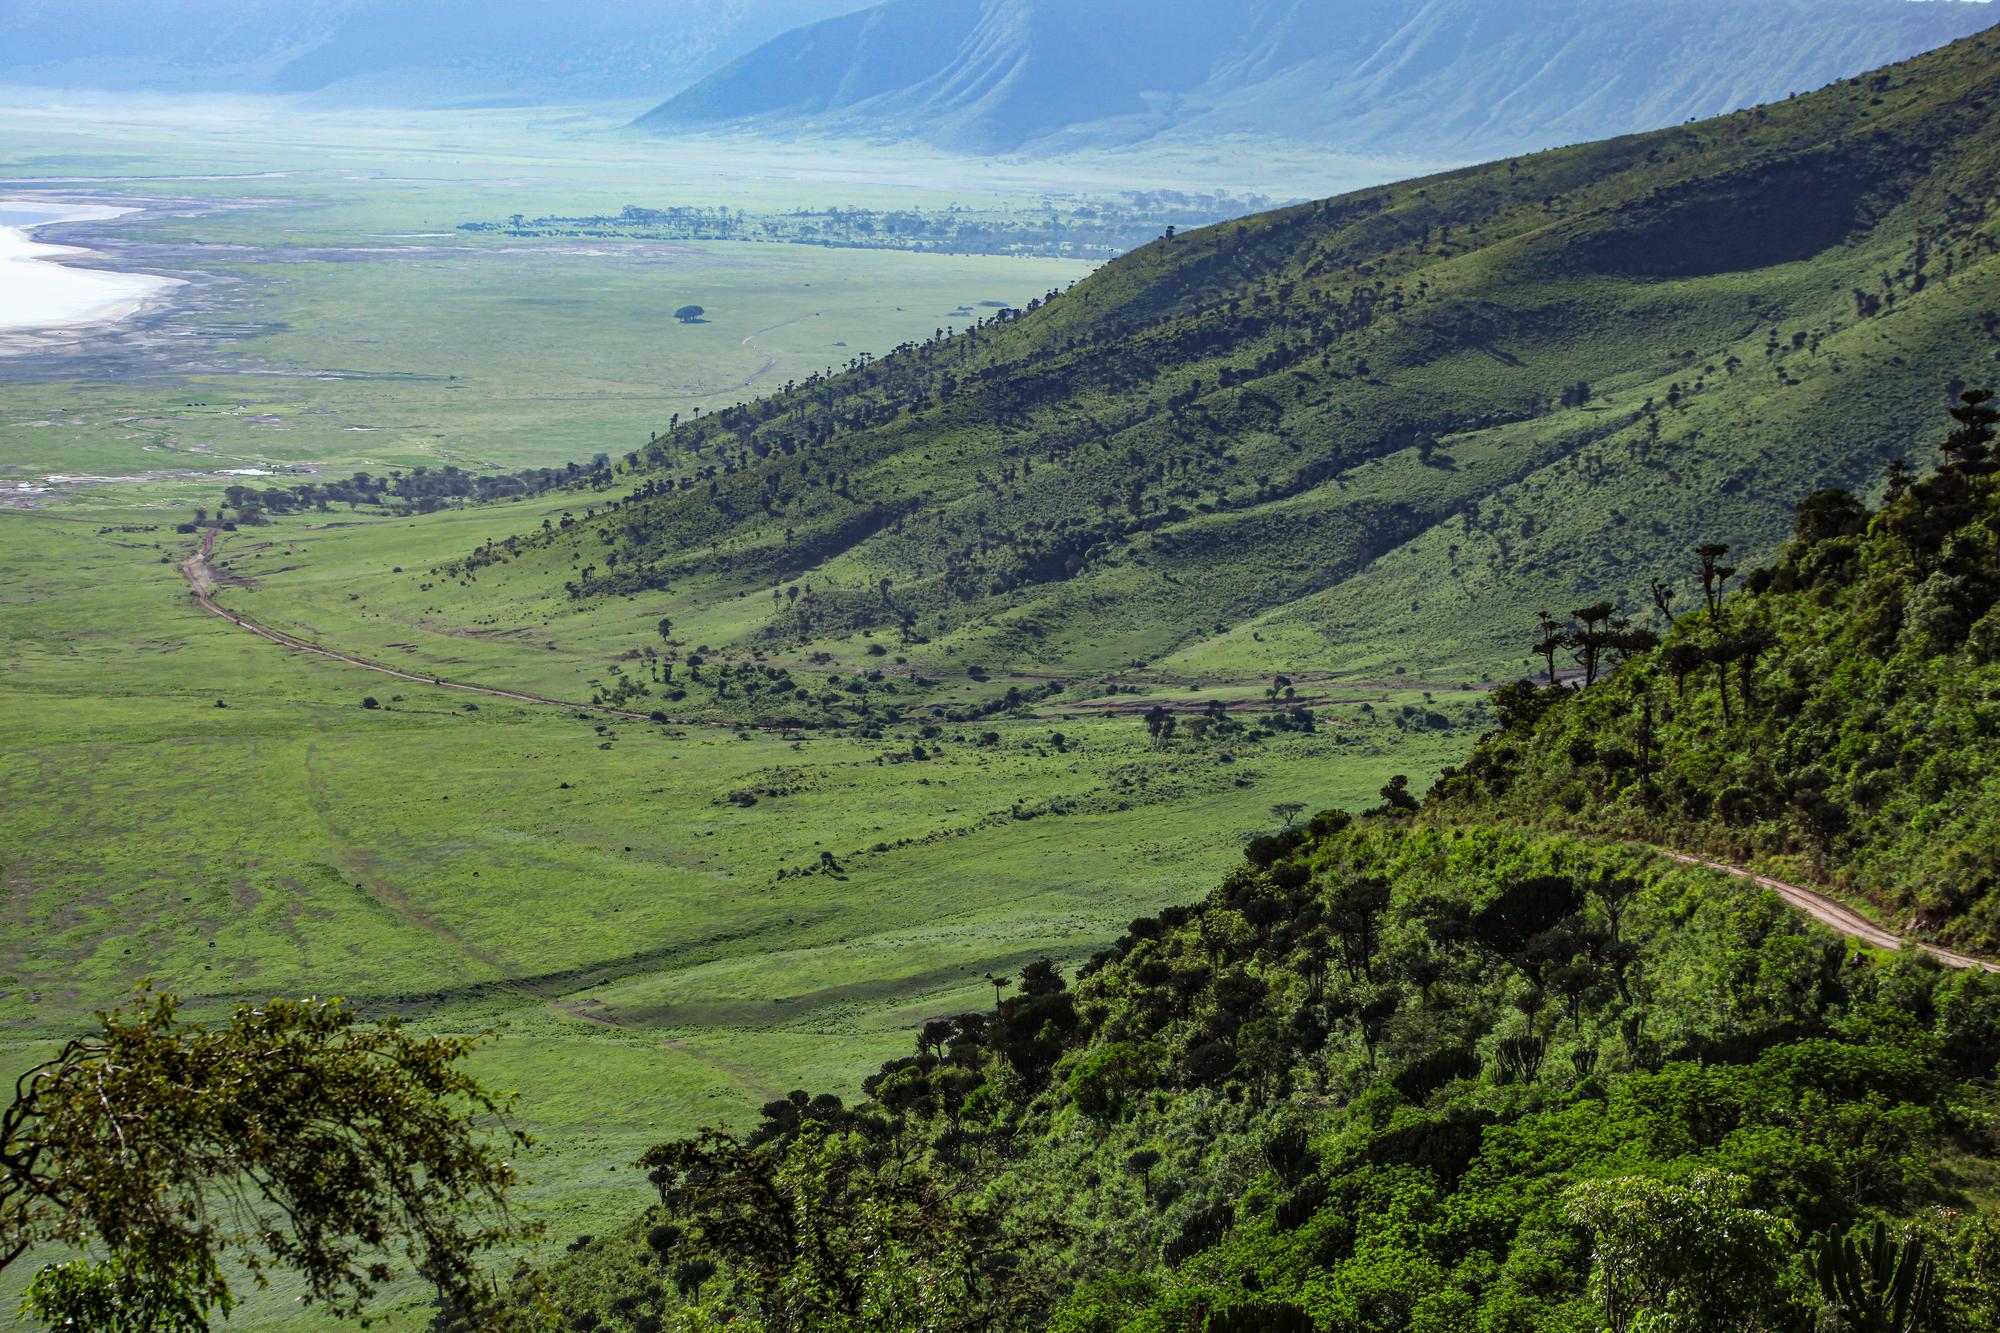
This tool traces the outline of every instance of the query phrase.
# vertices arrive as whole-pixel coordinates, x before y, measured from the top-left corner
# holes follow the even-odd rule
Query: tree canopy
[[[507,1103],[459,1066],[483,1038],[416,1036],[394,1019],[367,1025],[341,1000],[282,1000],[239,1008],[218,1027],[183,1020],[176,997],[143,987],[126,1009],[100,1013],[98,1029],[22,1075],[0,1122],[0,1267],[68,1246],[99,1256],[45,1267],[28,1290],[28,1309],[52,1326],[107,1329],[199,1328],[234,1304],[224,1265],[240,1263],[260,1286],[277,1269],[295,1274],[310,1299],[341,1315],[358,1315],[404,1262],[452,1307],[472,1312],[490,1304],[482,1258],[535,1232],[508,1207],[507,1192],[519,1178],[511,1157],[530,1141],[506,1123]]]

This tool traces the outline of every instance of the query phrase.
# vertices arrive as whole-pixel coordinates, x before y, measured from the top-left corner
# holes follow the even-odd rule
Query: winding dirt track
[[[218,605],[213,599],[210,581],[215,529],[207,529],[200,551],[179,567],[196,601],[204,610],[267,641],[409,682],[515,701],[642,721],[655,720],[648,714],[416,674],[263,627]],[[1658,847],[1652,849],[1679,863],[1718,871],[1753,883],[1776,894],[1783,902],[1835,931],[1879,949],[1898,951],[1911,945],[1955,969],[1977,968],[2000,974],[2000,965],[1940,946],[1899,936],[1825,893],[1757,873],[1746,867]],[[731,725],[698,719],[667,719],[676,726],[726,726]],[[604,1020],[580,1013],[573,1016],[595,1022]]]
[[[1710,869],[1747,880],[1778,895],[1788,905],[1840,933],[1877,948],[1897,951],[1911,944],[1950,967],[1961,969],[1977,968],[2000,973],[2000,964],[1981,960],[1953,950],[1901,937],[1824,893],[1757,873],[1745,867],[1674,851],[1656,848],[1661,854],[1679,863]]]
[[[644,722],[655,720],[648,714],[450,680],[434,676],[413,673],[266,628],[217,604],[213,599],[209,561],[213,557],[214,528],[207,530],[200,552],[181,565],[181,571],[197,603],[208,612],[266,640],[294,650],[310,653],[409,682],[515,701],[563,708]],[[718,725],[695,720],[667,719],[676,725]]]
[[[755,339],[763,335],[817,316],[817,311],[773,324],[757,330],[740,341],[739,346],[757,352],[765,359],[763,365],[740,382],[699,396],[704,399],[713,398],[747,389],[776,368],[779,360],[778,356],[755,346]]]

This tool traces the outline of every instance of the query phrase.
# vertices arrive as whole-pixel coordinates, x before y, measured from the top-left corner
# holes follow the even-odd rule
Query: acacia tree
[[[1698,571],[1709,616],[1713,619],[1722,604],[1726,581],[1736,573],[1735,567],[1720,565],[1719,560],[1728,554],[1730,547],[1725,544],[1709,543],[1697,548]]]
[[[1960,405],[1950,409],[1950,415],[1958,425],[1941,448],[1946,454],[1950,465],[1967,474],[1984,475],[1995,470],[1992,445],[2000,428],[2000,410],[1993,407],[1994,393],[1987,390],[1972,390],[1962,393]]]
[[[1656,611],[1663,617],[1670,628],[1677,622],[1671,606],[1679,594],[1672,586],[1655,577],[1650,581],[1650,592]]]
[[[1546,659],[1546,683],[1552,687],[1558,683],[1555,655],[1566,646],[1568,636],[1563,626],[1546,611],[1538,612],[1538,629],[1539,637],[1532,646],[1532,651]]]
[[[507,1155],[530,1141],[504,1124],[508,1103],[457,1067],[483,1037],[415,1037],[392,1020],[367,1026],[340,1000],[280,1001],[238,1008],[225,1026],[182,1022],[175,997],[142,987],[130,1008],[99,1014],[96,1034],[74,1040],[18,1080],[14,1100],[0,1116],[0,1269],[43,1247],[87,1248],[106,1257],[45,1267],[28,1290],[28,1308],[50,1325],[117,1330],[200,1328],[234,1302],[223,1263],[239,1261],[261,1286],[274,1269],[296,1273],[308,1296],[340,1315],[357,1315],[404,1258],[454,1309],[475,1317],[494,1307],[481,1256],[536,1233],[507,1209],[506,1193],[518,1177]],[[501,1128],[489,1135],[479,1121],[495,1117]]]
[[[1584,671],[1585,688],[1595,684],[1606,651],[1613,646],[1614,623],[1618,608],[1614,602],[1602,601],[1569,613],[1582,627],[1560,637],[1562,642],[1572,650],[1575,659]]]

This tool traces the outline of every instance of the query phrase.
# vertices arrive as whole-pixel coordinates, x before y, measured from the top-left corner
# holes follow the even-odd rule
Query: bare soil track
[[[1659,848],[1661,854],[1682,864],[1703,867],[1745,879],[1776,894],[1790,906],[1838,932],[1876,948],[1898,951],[1910,944],[1950,967],[1961,969],[1977,968],[2000,973],[2000,965],[1918,940],[1903,938],[1824,893],[1759,874],[1749,868]]]

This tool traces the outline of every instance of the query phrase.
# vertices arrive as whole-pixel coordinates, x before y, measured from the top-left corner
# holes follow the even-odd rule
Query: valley
[[[1685,124],[1468,165],[1422,156],[1168,134],[1029,157],[1017,135],[828,139],[826,122],[657,136],[614,105],[381,107],[162,95],[0,108],[0,198],[115,211],[37,233],[180,288],[117,326],[43,331],[0,345],[0,1073],[19,1073],[147,981],[206,1023],[276,996],[332,995],[424,1036],[494,1035],[470,1060],[533,1138],[514,1203],[548,1232],[510,1302],[551,1301],[574,1330],[700,1328],[783,1307],[795,1327],[929,1327],[926,1301],[996,1310],[994,1328],[1336,1329],[1594,1328],[1593,1252],[1557,1195],[1608,1170],[1742,1170],[1783,1217],[1841,1226],[2000,1199],[1990,1127],[1995,944],[1992,421],[1976,391],[2000,377],[2000,36],[1989,33],[1795,97]],[[797,1177],[823,1151],[826,1214],[854,1249],[806,1286],[790,1241],[731,1237],[730,1182]],[[238,1273],[243,1328],[326,1328],[292,1273],[254,1292]],[[715,20],[701,100],[760,66],[752,30]],[[388,1328],[433,1328],[433,1288],[401,1275],[381,1301]],[[1830,1147],[1815,1121],[1828,1099],[1869,1122]],[[1677,1079],[1730,1124],[1682,1124]],[[1862,1093],[1814,1084],[1823,1055]]]
[[[283,650],[200,610],[180,569],[213,544],[219,608],[336,635],[336,650],[515,691],[588,700],[605,627],[536,657],[482,626],[413,630],[435,653],[296,609],[350,606],[343,587],[562,516],[568,494],[399,519],[348,506],[232,533],[175,531],[231,488],[451,468],[482,476],[633,448],[678,415],[710,410],[951,324],[954,311],[1022,304],[1090,267],[1046,258],[867,253],[796,246],[485,240],[452,225],[500,206],[598,207],[658,196],[658,153],[557,130],[525,148],[511,117],[345,117],[306,125],[207,123],[193,153],[170,122],[131,109],[98,121],[16,109],[11,123],[50,153],[0,166],[10,193],[110,202],[137,213],[58,232],[124,268],[185,279],[177,299],[111,332],[0,357],[0,662],[14,707],[0,780],[10,904],[0,959],[0,1061],[11,1071],[147,977],[211,1016],[242,998],[330,990],[444,1033],[505,1024],[485,1072],[537,1102],[529,1208],[565,1239],[624,1215],[644,1182],[608,1169],[660,1135],[738,1116],[777,1087],[843,1076],[896,1045],[913,1015],[958,1005],[1034,949],[1081,950],[1153,898],[1134,857],[1191,886],[1228,859],[1231,841],[1319,775],[1334,739],[1299,736],[1233,771],[1156,752],[1133,715],[1005,717],[942,737],[926,764],[889,767],[871,739],[614,719],[461,694]],[[885,156],[874,173],[774,147],[755,159],[728,145],[686,147],[671,170],[754,207],[807,197],[890,207],[971,197]],[[1342,779],[1364,796],[1405,765],[1442,763],[1442,737],[1403,752],[1401,729],[1359,712],[1378,692],[1353,694]],[[1045,186],[1029,173],[978,195],[998,217]],[[253,1307],[256,1321],[299,1322],[283,1286]],[[703,304],[706,322],[683,326],[673,309]],[[614,1099],[585,1090],[608,1077],[626,1085]],[[425,147],[452,123],[457,150]],[[298,604],[273,615],[266,588]]]
[[[506,1025],[482,1069],[523,1096],[538,1149],[525,1201],[564,1238],[600,1228],[630,1209],[646,1183],[617,1164],[664,1135],[731,1118],[797,1084],[850,1086],[925,1016],[966,1006],[990,990],[983,978],[1045,952],[1078,959],[1133,915],[1216,874],[1279,800],[1368,800],[1393,772],[1435,770],[1462,732],[1410,735],[1389,721],[1419,690],[1344,691],[1323,731],[1249,746],[1236,763],[1154,750],[1136,715],[1049,710],[942,730],[924,763],[897,762],[909,744],[849,735],[650,723],[444,691],[284,649],[205,614],[189,595],[178,566],[195,551],[146,501],[109,506],[96,494],[0,523],[0,658],[11,696],[0,768],[11,926],[0,957],[4,1050],[21,1062],[143,976],[186,997],[199,1012],[270,994],[337,990],[371,1013],[400,1012],[444,1031]],[[327,563],[331,582],[359,534],[405,549],[407,524],[373,523],[321,532],[309,521],[223,537],[217,556],[232,568]],[[512,689],[573,684],[568,672],[539,677],[470,639],[450,675]],[[498,517],[471,510],[434,517],[441,546]],[[1451,695],[1442,703],[1471,726],[1477,698]],[[247,590],[224,585],[217,603],[234,609]]]

